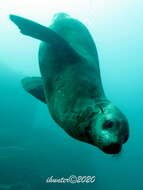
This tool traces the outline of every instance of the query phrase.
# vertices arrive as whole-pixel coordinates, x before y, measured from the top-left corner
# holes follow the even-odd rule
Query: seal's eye
[[[105,129],[109,129],[113,127],[114,123],[110,120],[108,120],[106,121],[105,122],[103,125],[104,130]]]

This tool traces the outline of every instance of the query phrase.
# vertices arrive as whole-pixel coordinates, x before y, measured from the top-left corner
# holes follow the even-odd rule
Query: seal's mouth
[[[95,142],[94,140],[94,142],[95,144],[94,145],[96,145],[100,150],[107,154],[115,154],[113,155],[118,154],[121,152],[122,148],[122,142],[120,141],[121,142],[117,141],[119,142],[113,142],[109,144],[106,143],[106,146],[105,143],[102,138],[98,138],[98,141],[97,139],[96,143]]]
[[[104,152],[108,154],[119,154],[121,151],[122,145],[118,143],[114,143],[116,144],[112,144],[108,146],[106,146],[102,149],[103,151]]]

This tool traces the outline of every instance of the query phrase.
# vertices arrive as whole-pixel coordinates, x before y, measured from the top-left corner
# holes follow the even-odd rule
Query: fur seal
[[[64,13],[60,13],[55,15],[52,23],[48,28],[25,18],[14,15],[10,15],[10,19],[18,26],[22,34],[27,35],[42,41],[39,51],[39,62],[41,77],[32,77],[24,78],[22,82],[24,89],[37,98],[47,104],[50,112],[54,120],[71,136],[78,140],[83,141],[98,147],[104,152],[108,154],[116,154],[120,152],[122,147],[122,144],[126,142],[129,136],[129,132],[128,121],[122,112],[108,100],[104,92],[101,79],[99,65],[98,56],[95,44],[87,28],[79,21]]]

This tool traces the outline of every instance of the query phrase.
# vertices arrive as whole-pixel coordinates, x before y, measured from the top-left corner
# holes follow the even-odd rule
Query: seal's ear
[[[33,37],[34,38],[38,39],[49,44],[55,48],[55,50],[56,48],[58,53],[60,48],[60,52],[62,52],[62,56],[63,55],[68,57],[71,56],[74,58],[80,58],[80,55],[71,47],[69,43],[65,40],[58,34],[54,31],[48,27],[46,27],[30,20],[19,16],[14,15],[10,15],[10,17],[11,21],[15,23],[19,28],[20,29],[22,34]]]
[[[22,85],[25,90],[33,96],[40,100],[44,103],[46,103],[46,101],[44,91],[43,82],[41,78],[42,77],[27,77],[21,80],[22,84]]]

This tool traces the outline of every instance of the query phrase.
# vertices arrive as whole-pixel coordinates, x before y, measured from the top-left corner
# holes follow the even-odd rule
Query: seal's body
[[[102,85],[97,52],[95,44],[88,30],[83,24],[67,15],[67,14],[62,13],[56,15],[52,24],[49,28],[45,27],[26,19],[12,15],[11,20],[17,24],[23,34],[39,39],[43,41],[40,46],[39,55],[39,62],[42,78],[35,77],[23,79],[23,85],[26,90],[47,104],[50,112],[54,120],[71,136],[82,141],[84,141],[97,146],[105,152],[107,153],[114,154],[120,152],[122,144],[127,140],[129,131],[127,121],[125,117],[106,97]]]
[[[64,56],[67,49],[63,50],[60,43],[57,50],[53,47],[44,42],[41,45],[39,53],[39,60],[41,72],[44,80],[45,85],[45,89],[47,96],[47,101],[49,109],[54,119],[71,135],[77,138],[81,138],[81,133],[77,126],[79,122],[77,118],[84,114],[84,113],[94,105],[100,100],[105,98],[101,82],[100,72],[99,69],[98,58],[95,45],[87,29],[79,22],[67,16],[62,14],[56,18],[50,28],[57,33],[70,44],[73,49],[78,52],[74,52],[70,50],[69,55]]]

